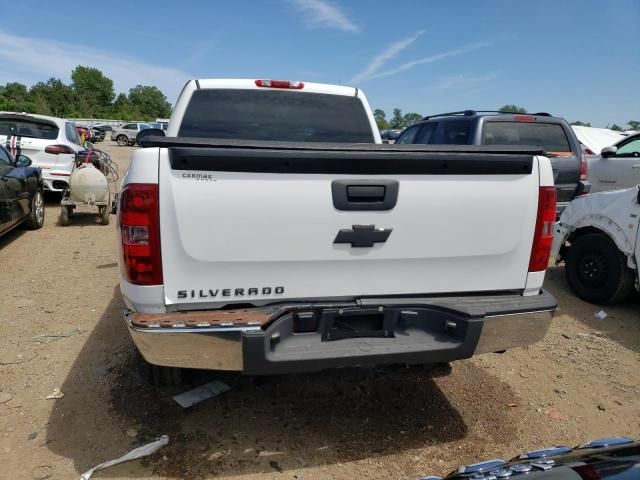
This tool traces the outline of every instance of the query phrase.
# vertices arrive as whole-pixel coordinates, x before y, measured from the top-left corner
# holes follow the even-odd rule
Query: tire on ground
[[[110,208],[107,204],[107,206],[104,206],[100,207],[100,216],[101,224],[104,225],[109,225],[110,219]]]
[[[28,217],[25,223],[26,227],[33,230],[41,228],[43,226],[45,213],[44,202],[44,195],[42,190],[37,190],[34,194],[31,203],[31,209]]]
[[[68,206],[65,205],[61,206],[60,219],[60,224],[63,226],[68,226],[70,223],[70,218],[72,209]]]
[[[613,304],[623,301],[631,294],[634,284],[634,272],[627,267],[627,258],[605,234],[595,233],[590,233],[578,237],[568,250],[565,263],[565,271],[568,283],[577,296],[586,301],[597,304]]]

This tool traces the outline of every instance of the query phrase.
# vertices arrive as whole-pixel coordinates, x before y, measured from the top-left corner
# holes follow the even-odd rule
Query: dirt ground
[[[640,436],[640,298],[616,307],[606,307],[606,320],[593,318],[600,308],[580,301],[569,292],[562,267],[550,269],[545,286],[559,299],[560,309],[544,341],[530,347],[454,363],[448,377],[427,369],[348,370],[260,379],[229,375],[216,377],[233,384],[229,392],[186,411],[173,402],[172,396],[187,387],[155,389],[144,384],[135,365],[134,346],[119,315],[122,303],[117,284],[114,216],[110,226],[98,225],[96,215],[83,214],[73,218],[71,227],[58,226],[58,199],[49,196],[44,229],[37,231],[16,230],[0,240],[0,479],[74,479],[91,466],[119,456],[138,445],[167,433],[170,444],[153,456],[96,473],[95,478],[126,479],[229,478],[351,479],[355,478],[414,479],[429,473],[445,474],[457,466],[489,458],[514,456],[525,450],[557,444],[574,445],[593,438],[614,435]],[[107,141],[100,145],[110,151],[124,171],[132,150]],[[34,341],[35,336],[57,332],[72,334],[49,343]],[[45,399],[57,387],[65,397],[54,400]],[[207,380],[206,376],[192,378],[194,385]]]

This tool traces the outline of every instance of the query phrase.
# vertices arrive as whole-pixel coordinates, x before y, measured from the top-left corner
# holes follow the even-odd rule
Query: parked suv
[[[75,164],[76,153],[84,149],[75,126],[72,122],[59,118],[24,113],[0,112],[0,144],[4,145],[16,159],[20,155],[25,155],[31,159],[34,167],[41,167],[45,190],[61,192],[67,188],[70,176]]]
[[[117,142],[119,146],[134,145],[136,142],[136,135],[142,130],[151,128],[150,124],[138,122],[134,122],[130,123],[127,123],[114,128],[111,132],[111,140]]]
[[[563,119],[554,117],[547,113],[529,114],[466,110],[425,117],[420,121],[406,129],[396,141],[396,144],[443,144],[466,145],[522,145],[541,146],[551,160],[555,185],[557,192],[557,211],[558,217],[571,200],[580,195],[589,193],[591,186],[587,181],[587,163],[576,135],[568,123]]]

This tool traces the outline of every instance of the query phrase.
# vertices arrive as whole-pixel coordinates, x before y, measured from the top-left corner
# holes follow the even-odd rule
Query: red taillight
[[[297,81],[272,80],[255,80],[256,86],[261,87],[273,88],[292,89],[304,89],[304,83]]]
[[[158,184],[134,184],[127,184],[121,193],[120,202],[120,226],[122,246],[122,267],[125,278],[131,283],[142,285],[161,285],[163,281],[160,245],[158,190]]]
[[[580,180],[587,180],[588,169],[587,164],[586,158],[584,153],[582,153],[581,156],[581,165],[580,176]]]
[[[75,153],[73,149],[66,145],[49,145],[45,147],[45,153],[54,154],[73,154]]]
[[[533,115],[516,115],[512,118],[516,121],[522,121],[529,122],[533,122],[535,119]]]
[[[556,217],[556,189],[552,186],[540,186],[539,191],[537,217],[532,248],[529,267],[529,272],[544,271],[547,267],[549,260],[550,250],[552,245],[554,228]]]

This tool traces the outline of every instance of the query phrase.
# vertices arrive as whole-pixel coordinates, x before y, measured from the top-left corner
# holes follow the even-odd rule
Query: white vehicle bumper
[[[68,186],[71,173],[67,171],[57,170],[54,169],[48,170],[43,169],[42,172],[43,181],[45,190],[56,192],[63,192]]]

